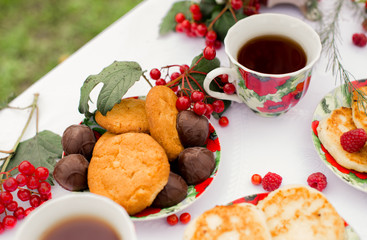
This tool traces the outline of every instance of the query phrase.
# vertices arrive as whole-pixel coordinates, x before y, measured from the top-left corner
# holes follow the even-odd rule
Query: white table
[[[324,193],[340,214],[357,232],[362,239],[367,239],[366,219],[367,215],[367,194],[348,185],[336,176],[321,161],[313,146],[310,127],[313,111],[323,96],[338,85],[330,71],[325,71],[327,58],[322,56],[314,71],[308,92],[296,107],[286,114],[276,118],[263,118],[256,115],[243,104],[233,104],[226,114],[230,122],[229,126],[222,128],[214,120],[213,122],[220,139],[222,150],[221,164],[218,175],[202,197],[184,211],[189,212],[194,217],[217,204],[225,204],[240,197],[265,191],[260,187],[252,185],[249,178],[256,172],[263,175],[269,171],[276,172],[283,177],[283,184],[307,184],[306,180],[309,174],[320,171],[328,177],[328,185]],[[159,25],[174,0],[150,0],[142,3],[113,24],[29,88],[12,102],[11,106],[25,106],[31,103],[34,93],[39,93],[39,123],[40,131],[47,129],[61,135],[66,127],[81,121],[84,117],[78,111],[80,88],[83,82],[89,75],[98,73],[115,60],[137,61],[146,70],[171,64],[190,64],[193,57],[199,54],[204,46],[204,39],[189,38],[181,34],[173,33],[163,37],[158,34]],[[357,79],[367,78],[367,48],[359,48],[352,45],[351,40],[352,33],[361,31],[359,22],[352,21],[352,12],[345,11],[340,21],[343,44],[340,49],[344,65]],[[11,149],[23,127],[29,112],[6,109],[0,112],[0,121],[1,125],[0,142],[1,149]],[[135,223],[138,239],[181,239],[185,225],[168,226],[164,219]],[[279,6],[269,9],[262,8],[262,12],[279,12],[302,18],[307,22],[297,9],[290,6]],[[139,80],[125,96],[145,95],[150,88],[144,80]],[[22,221],[15,228],[0,235],[0,240],[12,240]],[[216,53],[223,66],[229,66],[223,48]],[[23,139],[28,139],[35,135],[34,118]],[[68,193],[57,186],[53,188],[54,199]],[[93,92],[92,100],[96,100],[97,93]]]

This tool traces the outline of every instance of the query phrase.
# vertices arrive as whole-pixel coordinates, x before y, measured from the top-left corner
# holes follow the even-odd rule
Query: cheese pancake
[[[334,208],[322,193],[312,188],[299,185],[291,185],[278,189],[272,192],[264,199],[259,202],[258,206],[265,214],[268,227],[274,240],[324,240],[340,240],[344,239],[344,221],[338,214]]]
[[[352,116],[352,108],[341,107],[341,108],[336,109],[326,118],[320,121],[317,130],[319,139],[327,151],[333,156],[337,163],[346,168],[355,170],[361,172],[367,172],[367,148],[365,145],[359,152],[349,153],[343,149],[340,142],[340,138],[343,133],[351,130],[356,129]]]
[[[236,204],[224,206],[217,206],[205,212],[195,219],[196,220],[191,221],[185,230],[184,240],[260,240],[271,239],[271,237],[265,221],[264,214],[255,205],[248,203],[242,203],[240,204]]]
[[[365,110],[367,111],[367,109],[364,109],[361,103],[362,100],[363,102],[362,98],[359,93],[355,90],[354,89],[353,94],[352,110],[352,114],[353,120],[357,128],[363,128],[366,132],[367,130],[367,116]],[[366,96],[364,97],[367,97],[367,86],[362,87],[358,88],[358,90],[361,94],[365,94]]]

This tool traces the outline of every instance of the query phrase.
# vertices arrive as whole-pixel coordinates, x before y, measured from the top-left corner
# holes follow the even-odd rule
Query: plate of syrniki
[[[255,239],[259,240],[282,239],[318,239],[359,240],[360,238],[355,232],[343,219],[323,194],[317,190],[310,187],[297,184],[299,185],[287,185],[271,192],[261,193],[243,197],[233,201],[226,205],[219,205],[207,210],[192,220],[185,229],[183,240],[187,240],[234,239]]]
[[[157,86],[150,90],[147,96],[142,96],[123,99],[104,115],[97,111],[92,117],[84,119],[83,124],[89,126],[95,133],[97,139],[88,169],[88,186],[90,192],[108,197],[121,205],[128,213],[133,220],[138,221],[161,218],[182,210],[191,204],[204,193],[215,177],[218,170],[220,159],[220,145],[218,137],[214,128],[206,117],[197,115],[192,111],[187,110],[178,112],[175,105],[177,97],[173,91],[167,87]]]
[[[340,137],[345,133],[355,129],[364,129],[367,133],[367,79],[363,80],[353,81],[352,86],[344,84],[336,88],[325,96],[322,99],[316,108],[313,116],[312,125],[312,139],[317,152],[321,159],[337,176],[350,185],[360,190],[367,192],[367,144],[358,151],[354,152],[349,152],[344,149],[341,143]],[[346,94],[349,90],[350,95]]]

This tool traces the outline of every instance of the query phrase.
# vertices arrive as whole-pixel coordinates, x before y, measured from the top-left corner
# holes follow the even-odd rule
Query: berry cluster
[[[200,74],[204,75],[207,73],[196,71],[195,67],[202,59],[213,60],[216,55],[216,51],[212,46],[207,46],[203,51],[203,55],[191,68],[187,65],[171,65],[161,68],[160,70],[156,68],[151,69],[149,74],[151,79],[155,80],[155,85],[164,85],[170,87],[175,92],[178,97],[176,103],[176,107],[179,111],[190,110],[194,111],[197,115],[205,115],[208,119],[212,113],[222,113],[225,108],[224,102],[220,99],[216,99],[206,94],[199,82],[191,74]],[[228,82],[228,75],[224,74],[216,78],[215,82],[224,93],[229,94],[235,94],[235,86],[231,83]],[[219,122],[220,126],[228,126],[228,118],[222,116]],[[168,72],[175,67],[179,70],[172,73]],[[166,74],[162,74],[165,70]]]
[[[252,184],[257,185],[262,185],[263,189],[267,191],[273,191],[279,188],[282,182],[282,177],[276,173],[268,172],[263,178],[258,174],[254,174],[251,176],[251,180]],[[317,173],[313,173],[307,178],[307,182],[309,186],[318,190],[321,192],[322,191],[326,188],[327,184],[327,179],[326,177],[323,173],[319,172],[315,172]]]
[[[190,14],[186,17],[184,13],[180,12],[175,15],[176,26],[175,28],[176,32],[183,33],[190,37],[204,37],[206,46],[214,47],[215,49],[219,49],[222,45],[221,41],[217,39],[217,34],[213,28],[215,22],[228,10],[231,12],[236,22],[237,20],[234,11],[241,11],[248,16],[259,13],[260,5],[259,0],[228,0],[221,12],[211,21],[207,22],[203,19],[203,15],[199,5],[195,3],[191,4],[189,8]]]
[[[51,185],[45,181],[49,175],[49,170],[44,167],[35,168],[29,161],[23,161],[16,167],[6,172],[0,174],[6,175],[6,178],[2,180],[2,184],[0,194],[0,214],[4,215],[0,223],[0,233],[8,229],[12,229],[16,225],[17,221],[24,218],[32,211],[46,201],[52,198],[51,189]],[[30,206],[24,210],[24,207],[20,206],[13,196],[15,192],[18,199],[24,202],[28,202]],[[20,173],[15,177],[11,177],[11,172],[16,169],[17,167]]]

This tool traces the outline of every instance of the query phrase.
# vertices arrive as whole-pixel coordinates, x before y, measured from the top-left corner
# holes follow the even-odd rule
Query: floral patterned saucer
[[[242,203],[251,203],[255,205],[257,205],[259,201],[260,201],[268,196],[269,192],[265,192],[267,193],[260,193],[246,196],[235,200],[229,203],[228,205]],[[360,240],[360,238],[352,227],[346,222],[345,223],[345,231],[344,240]]]
[[[215,168],[210,177],[204,181],[196,185],[189,185],[186,198],[178,204],[167,208],[155,208],[149,207],[131,217],[132,221],[138,221],[151,220],[166,217],[174,213],[182,210],[190,205],[198,198],[204,193],[207,188],[212,182],[217,173],[220,161],[221,149],[219,139],[213,126],[209,122],[209,135],[204,146],[205,147],[210,150],[214,153],[215,161],[216,163]],[[94,132],[97,139],[103,134],[106,130],[97,124],[93,115],[91,118],[87,118],[83,120],[82,124],[89,126]],[[134,98],[145,99],[145,96],[134,97]]]
[[[348,169],[338,164],[332,156],[328,152],[323,146],[318,137],[317,128],[319,121],[326,117],[334,110],[342,106],[347,107],[351,107],[351,100],[344,95],[343,93],[347,85],[344,84],[336,88],[325,96],[320,102],[315,110],[312,121],[312,137],[314,145],[318,154],[324,163],[339,177],[350,185],[360,190],[367,192],[367,173],[363,173]],[[367,85],[367,79],[352,82],[355,87],[361,87]]]

